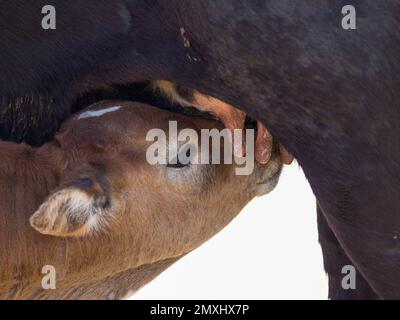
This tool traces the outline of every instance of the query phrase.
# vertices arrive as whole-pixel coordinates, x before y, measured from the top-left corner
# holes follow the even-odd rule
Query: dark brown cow
[[[170,0],[117,0],[113,1],[53,0],[52,5],[57,9],[57,30],[43,30],[41,26],[41,9],[47,2],[39,0],[3,2],[0,6],[0,95],[1,101],[0,136],[4,139],[39,145],[50,140],[61,123],[73,112],[104,96],[104,89],[109,96],[125,98],[130,95],[132,83],[150,80],[167,80],[212,96],[231,105],[237,106],[263,124],[296,158],[303,169],[317,198],[320,209],[320,235],[331,283],[330,298],[400,298],[400,217],[399,213],[400,157],[400,108],[400,53],[400,3],[396,0],[378,1],[374,0],[352,1],[357,11],[357,30],[342,29],[342,8],[350,3],[340,0],[298,1],[280,0],[260,1]],[[356,290],[342,290],[340,280],[343,263],[355,265],[359,279]]]

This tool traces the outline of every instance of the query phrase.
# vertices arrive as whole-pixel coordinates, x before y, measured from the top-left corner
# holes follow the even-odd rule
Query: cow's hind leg
[[[379,299],[379,298],[358,270],[356,269],[355,289],[349,289],[345,290],[342,286],[342,281],[346,274],[342,274],[342,270],[343,266],[350,265],[354,266],[342,248],[328,224],[318,204],[317,205],[318,231],[319,235],[319,239],[322,249],[325,271],[327,272],[329,279],[329,298],[333,300],[356,300],[360,299],[371,300]]]

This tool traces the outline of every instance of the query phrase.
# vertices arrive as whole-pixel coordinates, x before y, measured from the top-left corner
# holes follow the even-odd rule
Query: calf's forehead
[[[172,121],[176,121],[179,129],[191,128],[198,131],[202,128],[214,128],[217,124],[213,121],[209,121],[201,119],[195,119],[179,114],[157,108],[143,103],[126,101],[105,101],[93,105],[85,109],[75,116],[62,127],[64,131],[69,129],[75,135],[81,134],[83,139],[85,135],[91,134],[94,137],[100,137],[106,135],[115,135],[115,137],[126,134],[133,138],[144,139],[150,130],[157,128],[167,132]]]

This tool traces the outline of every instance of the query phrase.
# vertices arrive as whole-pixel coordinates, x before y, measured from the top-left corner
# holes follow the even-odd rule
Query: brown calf
[[[174,166],[164,165],[150,165],[146,160],[146,151],[151,142],[145,140],[149,129],[158,128],[168,131],[168,120],[176,120],[179,128],[192,128],[198,131],[202,128],[223,128],[219,122],[191,118],[138,103],[122,101],[107,101],[91,106],[65,123],[53,141],[37,149],[21,144],[0,141],[0,299],[114,299],[124,297],[129,291],[136,290],[151,280],[171,264],[213,236],[235,217],[246,204],[257,194],[269,192],[276,185],[281,168],[280,158],[274,155],[267,165],[256,164],[253,174],[246,176],[235,176],[235,164]],[[55,266],[56,274],[56,289],[42,289],[42,268],[47,265]]]

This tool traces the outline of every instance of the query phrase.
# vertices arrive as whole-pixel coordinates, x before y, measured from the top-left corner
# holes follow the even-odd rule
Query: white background
[[[274,191],[249,203],[234,221],[213,238],[179,261],[134,295],[131,299],[301,299],[327,299],[328,288],[326,275],[323,269],[322,254],[318,241],[315,198],[301,169],[296,163],[285,167],[280,182]]]

